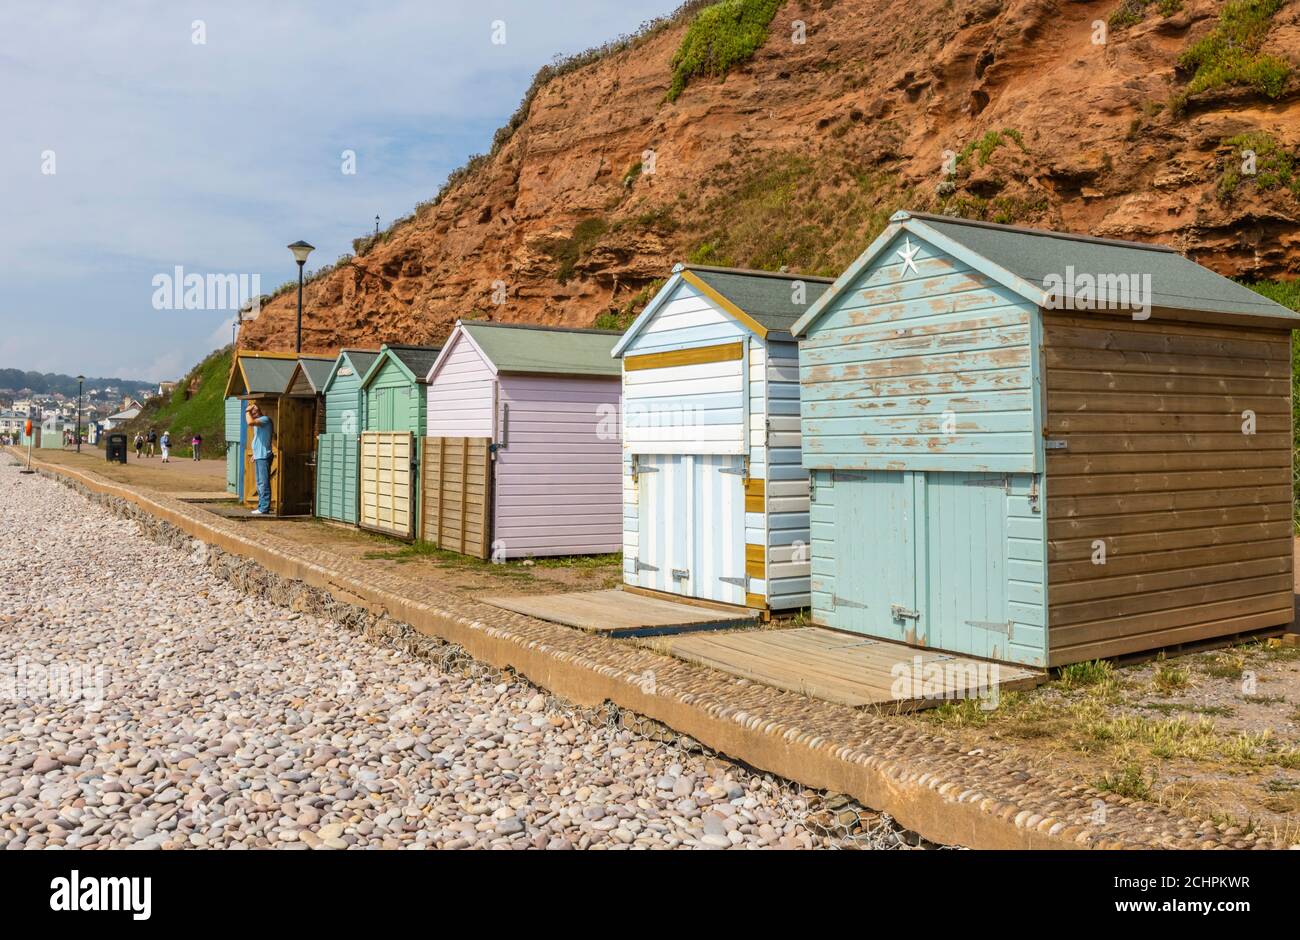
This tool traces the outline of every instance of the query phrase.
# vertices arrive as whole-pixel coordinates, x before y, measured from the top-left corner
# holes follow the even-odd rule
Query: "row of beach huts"
[[[316,516],[493,560],[622,551],[625,585],[670,596],[772,612],[809,608],[814,623],[850,633],[1040,668],[1241,634],[1291,622],[1293,613],[1290,333],[1299,315],[1162,247],[899,212],[882,235],[837,280],[681,264],[625,333],[461,320],[441,348],[391,344],[327,358],[263,352],[238,352],[227,388],[228,489],[255,501],[243,409],[252,398],[274,419],[273,514]]]

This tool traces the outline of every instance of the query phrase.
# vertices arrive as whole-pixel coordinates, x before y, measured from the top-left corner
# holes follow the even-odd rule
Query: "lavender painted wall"
[[[493,433],[493,405],[495,378],[493,371],[464,333],[456,331],[446,359],[428,388],[427,435],[445,437],[491,437]]]
[[[618,552],[622,543],[622,447],[618,437],[621,379],[507,375],[499,377],[497,442],[506,444],[496,452],[493,543],[502,542],[507,557]]]

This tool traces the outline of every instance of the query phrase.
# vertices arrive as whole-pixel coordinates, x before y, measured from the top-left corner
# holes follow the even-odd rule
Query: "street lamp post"
[[[301,355],[302,314],[303,298],[304,268],[308,256],[315,248],[304,241],[300,240],[287,246],[293,254],[298,265],[299,271],[296,341],[295,352]]]
[[[79,385],[78,401],[75,424],[76,424],[75,438],[76,448],[76,453],[80,454],[81,444],[81,422],[83,391],[85,376],[79,374],[77,377]]]

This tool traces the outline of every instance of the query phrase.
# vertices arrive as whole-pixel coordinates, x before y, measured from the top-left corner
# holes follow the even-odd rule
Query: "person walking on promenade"
[[[151,428],[148,433],[146,438],[147,450],[147,456],[151,458],[154,456],[154,449],[158,441],[158,436],[156,431]]]
[[[165,430],[161,438],[161,462],[165,463],[169,462],[170,438],[170,432]]]
[[[194,461],[199,462],[202,443],[202,435],[196,431],[193,435],[191,440],[192,452],[192,457]]]

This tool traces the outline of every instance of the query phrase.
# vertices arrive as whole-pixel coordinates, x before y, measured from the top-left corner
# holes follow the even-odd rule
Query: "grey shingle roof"
[[[689,265],[684,268],[691,272],[767,329],[772,331],[788,333],[793,325],[830,286],[833,279],[793,274]],[[796,281],[805,283],[804,305],[795,305],[791,285]]]
[[[346,353],[353,366],[357,376],[364,376],[380,353],[376,350],[344,349],[341,353]]]
[[[461,326],[500,372],[608,376],[620,376],[621,364],[610,357],[613,347],[622,334],[618,331],[558,328],[484,321],[462,321]]]
[[[384,348],[395,358],[408,368],[420,383],[425,382],[429,371],[441,350],[441,347],[407,345],[396,344],[386,344]]]
[[[1164,246],[978,222],[924,213],[909,212],[905,214],[1039,288],[1049,274],[1064,275],[1067,264],[1073,266],[1077,274],[1151,274],[1152,306],[1178,310],[1300,319],[1300,315],[1186,258],[1173,249]]]
[[[322,392],[335,363],[336,359],[332,357],[303,357],[299,360],[303,370],[311,384],[314,391]]]
[[[291,358],[264,358],[241,356],[239,361],[248,385],[246,393],[250,394],[265,393],[282,393],[286,390],[297,361]]]

